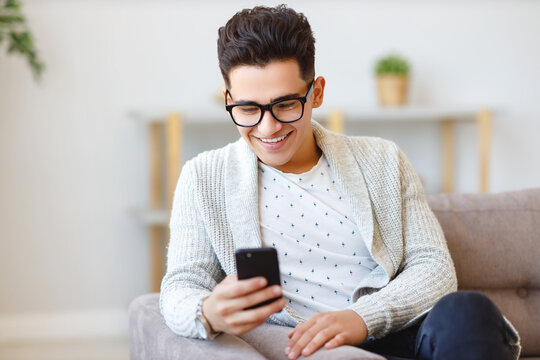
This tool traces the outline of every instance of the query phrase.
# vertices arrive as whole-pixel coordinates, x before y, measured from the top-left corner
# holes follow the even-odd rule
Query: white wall
[[[18,57],[0,55],[0,314],[52,313],[65,310],[124,309],[132,298],[148,290],[148,231],[128,212],[131,207],[147,203],[147,134],[127,116],[132,109],[214,109],[219,106],[213,98],[222,85],[216,57],[217,30],[236,10],[256,4],[248,1],[35,1],[25,1],[24,10],[47,68],[42,83],[36,86],[25,63]],[[497,110],[493,131],[492,192],[538,186],[540,182],[540,109],[538,105],[540,90],[540,2],[531,1],[336,1],[303,1],[288,3],[309,17],[317,42],[317,74],[327,77],[325,108],[375,105],[372,65],[375,58],[391,50],[398,50],[413,62],[412,105],[450,104],[491,106]],[[435,126],[405,127],[348,127],[351,132],[387,136],[397,141],[426,180],[428,193],[439,191],[439,132]],[[464,192],[477,191],[475,131],[471,124],[459,127],[457,191]],[[188,159],[202,149],[219,146],[236,137],[235,129],[226,125],[209,137],[193,136],[185,146]]]

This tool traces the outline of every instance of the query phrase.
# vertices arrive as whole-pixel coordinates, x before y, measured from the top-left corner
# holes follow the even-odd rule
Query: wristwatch
[[[210,340],[215,338],[219,333],[214,331],[202,311],[202,304],[206,297],[200,300],[197,305],[196,318],[196,324],[199,335],[204,339],[208,339]]]

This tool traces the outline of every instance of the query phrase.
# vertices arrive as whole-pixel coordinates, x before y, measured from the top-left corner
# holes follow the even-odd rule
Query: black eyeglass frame
[[[304,113],[304,108],[305,104],[312,94],[314,89],[314,79],[310,84],[309,88],[305,96],[301,97],[294,98],[280,99],[265,105],[262,105],[255,102],[247,102],[236,104],[227,104],[227,98],[229,95],[232,100],[232,96],[228,89],[226,90],[225,99],[225,108],[229,113],[233,121],[237,126],[246,127],[253,127],[258,125],[262,120],[266,111],[269,111],[274,118],[276,120],[282,123],[291,123],[299,120],[303,117]],[[277,118],[273,112],[272,109],[273,106],[279,103],[292,100],[297,100],[301,102],[302,106],[302,110],[301,114],[297,119],[288,121],[284,121]],[[255,124],[251,125],[243,125],[236,122],[233,116],[232,112],[234,107],[239,106],[245,106],[247,105],[255,106],[260,109],[261,113],[260,118]]]

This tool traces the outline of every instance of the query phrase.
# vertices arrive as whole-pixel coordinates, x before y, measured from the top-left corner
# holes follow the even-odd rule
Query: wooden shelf
[[[456,121],[474,121],[478,112],[478,108],[458,107],[417,107],[408,106],[397,108],[370,108],[336,109],[328,113],[321,114],[314,112],[314,118],[319,119],[326,119],[334,112],[340,112],[347,122],[390,122],[440,122],[446,119],[450,118]]]

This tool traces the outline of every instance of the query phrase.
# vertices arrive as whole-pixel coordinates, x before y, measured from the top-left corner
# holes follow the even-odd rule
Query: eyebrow
[[[270,100],[270,103],[277,101],[290,99],[295,98],[301,97],[303,96],[297,93],[293,93],[295,94],[289,94],[273,99]],[[236,103],[234,104],[260,104],[252,100],[242,99],[235,101],[231,95],[231,99]]]

